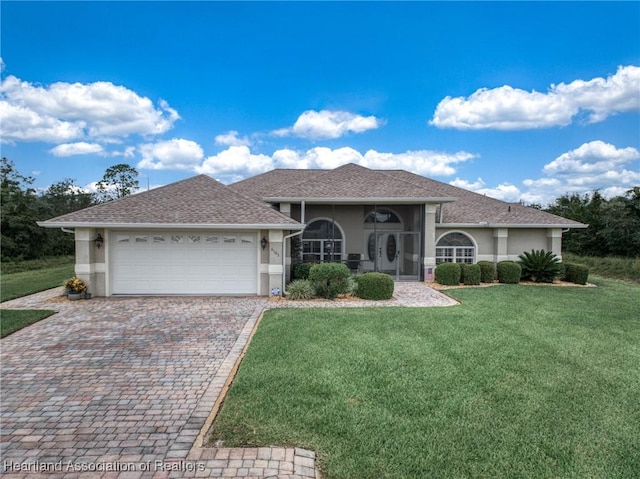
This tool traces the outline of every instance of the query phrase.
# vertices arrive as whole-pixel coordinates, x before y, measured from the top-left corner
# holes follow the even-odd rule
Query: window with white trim
[[[436,245],[436,264],[447,262],[466,263],[473,264],[475,261],[475,247],[471,239],[466,234],[455,232],[447,234],[440,239]]]
[[[327,220],[322,219],[310,222],[302,236],[302,249],[304,262],[338,262],[342,260],[342,247],[343,239],[341,230],[334,222]]]

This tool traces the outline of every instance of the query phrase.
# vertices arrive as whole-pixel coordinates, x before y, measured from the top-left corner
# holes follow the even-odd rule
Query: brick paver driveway
[[[39,304],[37,307],[58,310],[57,314],[1,340],[2,402],[2,471],[10,472],[12,466],[28,460],[41,465],[72,462],[89,464],[113,460],[142,462],[185,458],[204,424],[229,372],[221,367],[226,358],[239,353],[266,302],[265,298],[159,297],[98,299],[86,301]],[[30,307],[19,301],[3,303],[3,307]]]

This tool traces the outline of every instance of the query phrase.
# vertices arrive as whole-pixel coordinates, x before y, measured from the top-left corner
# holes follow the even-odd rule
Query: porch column
[[[290,275],[292,260],[292,245],[291,238],[286,241],[286,255],[285,262],[286,280],[287,282],[291,280]],[[279,208],[281,213],[286,216],[291,217],[291,203],[280,203]]]
[[[95,242],[98,232],[104,237],[106,233],[102,230],[98,230],[91,228],[76,228],[75,233],[75,275],[87,284],[88,292],[95,296],[106,296],[105,265],[105,255],[104,250],[106,246],[98,249]]]
[[[497,263],[503,261],[508,260],[508,228],[494,228],[494,262]]]
[[[269,281],[268,280],[269,288],[268,295],[271,295],[274,288],[278,288],[281,295],[283,291],[282,276],[283,269],[282,266],[283,242],[284,235],[282,230],[269,230],[268,246],[269,254],[269,263],[268,267]]]
[[[291,203],[280,203],[279,209],[281,213],[289,217],[291,217]]]
[[[547,230],[547,251],[550,251],[554,254],[561,259],[561,251],[562,233],[562,229],[558,228],[551,228]]]
[[[426,204],[425,207],[424,230],[424,257],[423,261],[424,275],[424,280],[428,282],[432,282],[434,278],[434,272],[436,264],[436,204]]]

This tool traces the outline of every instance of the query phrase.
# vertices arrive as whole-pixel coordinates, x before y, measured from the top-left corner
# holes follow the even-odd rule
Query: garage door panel
[[[185,232],[159,232],[151,234],[143,232],[118,232],[113,234],[111,257],[112,293],[117,294],[257,294],[257,274],[258,246],[256,233],[212,232],[201,233]]]

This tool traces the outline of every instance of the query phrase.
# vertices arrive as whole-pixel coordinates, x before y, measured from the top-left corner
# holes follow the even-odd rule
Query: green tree
[[[46,233],[36,223],[42,216],[41,206],[35,191],[31,186],[35,180],[31,177],[23,176],[17,171],[13,162],[4,157],[0,162],[0,227],[1,235],[0,242],[2,260],[31,259],[42,256],[42,249],[46,242]]]
[[[127,164],[118,164],[108,168],[105,173],[101,181],[97,182],[97,189],[101,197],[101,201],[108,201],[127,196],[133,193],[139,188],[138,173],[136,169]]]
[[[640,187],[634,187],[623,196],[615,197],[607,200],[596,190],[590,195],[568,194],[556,199],[555,203],[547,208],[548,212],[590,225],[585,229],[573,229],[563,235],[563,250],[577,254],[591,256],[616,256],[635,257],[640,256]]]
[[[75,184],[75,180],[66,178],[52,185],[40,196],[41,208],[44,215],[43,219],[47,219],[67,214],[90,206],[96,203],[96,198],[94,194],[83,191],[80,187]],[[47,241],[45,252],[47,256],[53,256],[73,254],[74,250],[74,236],[57,229],[46,229]]]
[[[52,217],[62,215],[88,207],[96,203],[96,198],[94,194],[83,191],[80,187],[76,185],[74,179],[66,178],[50,186],[42,195],[50,211]]]

